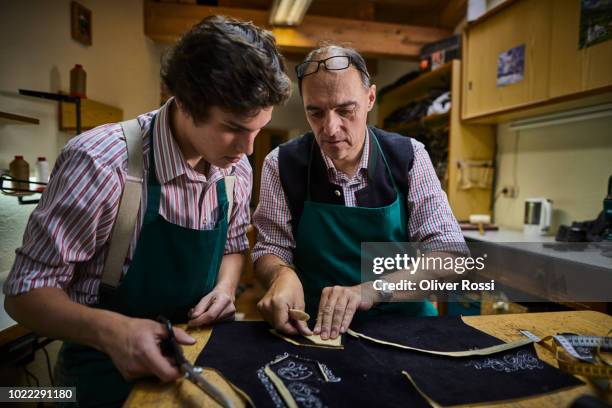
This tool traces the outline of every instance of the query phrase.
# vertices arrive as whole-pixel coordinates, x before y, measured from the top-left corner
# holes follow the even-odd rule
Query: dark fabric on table
[[[454,316],[402,318],[396,315],[381,315],[373,319],[360,319],[351,323],[350,328],[354,331],[377,339],[417,348],[439,351],[458,351],[491,346],[503,343],[502,341],[476,329],[464,323],[460,317]]]
[[[326,384],[326,392],[322,393],[324,405],[331,407],[340,406],[418,406],[427,405],[401,371],[408,372],[422,392],[438,404],[449,405],[498,401],[531,396],[581,384],[578,380],[539,360],[532,345],[492,355],[461,358],[437,356],[375,344],[364,339],[357,339],[347,335],[343,336],[344,350],[295,346],[270,333],[266,322],[233,322],[215,326],[211,339],[196,361],[198,365],[217,369],[229,380],[248,394],[257,406],[274,406],[269,393],[257,376],[257,371],[284,353],[317,361],[327,366],[335,376],[340,377],[342,382]],[[490,346],[503,342],[467,325],[459,317],[411,318],[392,316],[377,316],[370,319],[363,319],[351,325],[351,329],[370,336],[419,348],[443,351],[456,351]]]
[[[367,346],[381,363],[390,367],[396,367],[409,373],[419,389],[440,405],[454,405],[507,400],[532,396],[582,384],[578,379],[562,372],[539,359],[533,345],[528,345],[515,349],[487,356],[476,356],[460,358],[432,355],[380,345],[367,341]],[[363,334],[379,339],[418,348],[441,351],[457,351],[491,346],[504,342],[464,323],[460,317],[414,318],[406,319],[403,325],[395,316],[381,316],[374,320],[355,322],[350,328]]]
[[[341,382],[329,383],[326,388],[329,392],[325,392],[322,403],[327,407],[350,406],[367,406],[386,407],[409,406],[429,406],[426,402],[409,383],[399,370],[383,366],[372,356],[361,340],[343,336],[344,350],[297,346],[291,344],[269,332],[270,326],[264,322],[229,322],[215,326],[210,340],[195,362],[198,366],[214,368],[222,373],[225,378],[248,394],[257,407],[271,407],[275,406],[266,388],[258,377],[257,371],[284,353],[316,361],[326,365],[335,377],[341,378]]]

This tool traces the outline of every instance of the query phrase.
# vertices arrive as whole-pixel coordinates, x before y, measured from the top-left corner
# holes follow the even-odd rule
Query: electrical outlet
[[[518,195],[518,186],[508,185],[502,188],[501,192],[503,197],[508,198],[516,198]]]

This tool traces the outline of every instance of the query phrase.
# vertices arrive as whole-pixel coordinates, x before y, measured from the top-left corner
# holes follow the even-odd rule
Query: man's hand
[[[234,303],[235,297],[234,293],[218,286],[202,298],[198,304],[192,309],[189,317],[188,326],[190,328],[213,324],[213,323],[233,319],[236,311]]]
[[[257,306],[263,318],[277,330],[281,332],[294,335],[296,334],[311,335],[312,331],[308,327],[305,321],[292,319],[289,315],[289,309],[297,309],[303,311],[305,307],[303,287],[298,277],[294,271],[284,266],[276,275],[264,297],[260,300]]]
[[[314,334],[320,334],[322,339],[334,339],[340,334],[346,332],[357,310],[369,310],[374,304],[374,296],[363,296],[363,289],[362,284],[350,287],[337,286],[329,287],[325,287],[322,291],[316,324],[314,330]]]
[[[161,324],[152,320],[131,318],[127,318],[127,324],[117,326],[116,335],[105,348],[117,368],[124,378],[128,381],[147,376],[154,375],[164,382],[176,380],[181,376],[180,372],[165,355],[161,355],[160,342],[168,336],[165,327]],[[174,334],[179,344],[191,345],[197,342],[180,328],[173,327]]]

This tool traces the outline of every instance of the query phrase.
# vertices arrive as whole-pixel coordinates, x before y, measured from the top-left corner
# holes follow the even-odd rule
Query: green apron
[[[94,307],[112,310],[131,317],[154,319],[159,315],[163,315],[177,322],[185,322],[188,318],[188,312],[200,299],[214,288],[226,241],[228,221],[227,216],[228,202],[224,178],[216,182],[219,217],[213,230],[195,230],[172,224],[159,215],[161,188],[156,176],[153,142],[154,118],[151,124],[150,137],[151,142],[147,205],[140,235],[132,261],[119,286],[112,294],[101,292],[99,304]],[[75,386],[79,406],[119,406],[127,397],[133,384],[125,381],[107,355],[92,348],[73,343],[65,342],[60,351],[56,371],[63,386]]]
[[[361,283],[361,242],[406,242],[408,238],[406,205],[393,179],[389,166],[375,135],[369,134],[374,140],[377,151],[382,157],[396,193],[396,200],[388,206],[373,208],[355,206],[349,207],[342,205],[315,202],[310,200],[310,168],[312,160],[312,154],[309,162],[306,200],[297,230],[294,254],[294,264],[304,289],[306,311],[313,316],[317,315],[322,289],[329,286],[353,286]],[[376,304],[369,312],[358,312],[355,318],[382,313],[398,313],[414,316],[428,316],[437,315],[437,311],[429,301]]]

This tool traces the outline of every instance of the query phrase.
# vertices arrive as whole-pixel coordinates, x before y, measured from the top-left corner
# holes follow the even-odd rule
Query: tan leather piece
[[[289,309],[289,317],[294,320],[303,321],[307,321],[310,319],[310,315],[307,313],[301,310],[297,309]]]
[[[340,335],[334,339],[328,339],[324,340],[319,335],[314,334],[310,336],[302,336],[304,337],[310,341],[317,345],[321,345],[337,347],[342,347],[342,336]]]

